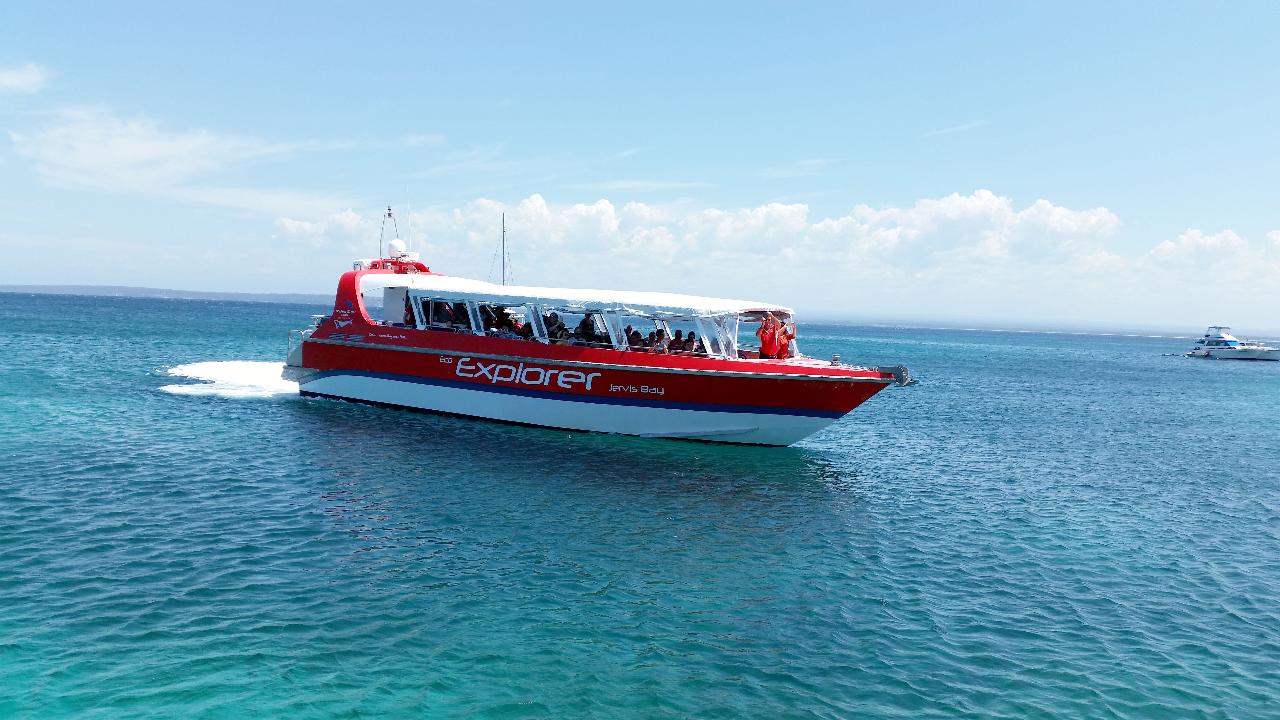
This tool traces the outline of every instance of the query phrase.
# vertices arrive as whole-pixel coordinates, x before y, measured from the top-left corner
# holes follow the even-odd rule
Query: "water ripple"
[[[281,397],[268,376],[285,330],[309,309],[110,299],[76,314],[43,297],[1,309],[9,328],[41,328],[40,317],[75,318],[56,333],[24,329],[0,342],[0,409],[6,428],[0,446],[0,717],[342,716],[547,717],[984,717],[1255,718],[1275,715],[1280,658],[1280,431],[1272,420],[1280,374],[1261,368],[1207,366],[1165,356],[1161,339],[853,328],[815,330],[807,350],[912,365],[928,382],[884,395],[798,449],[768,450],[571,434]],[[155,391],[172,383],[168,367],[185,367],[182,394]],[[79,353],[94,363],[69,373],[62,359]]]

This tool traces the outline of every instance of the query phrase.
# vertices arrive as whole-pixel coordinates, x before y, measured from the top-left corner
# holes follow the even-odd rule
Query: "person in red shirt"
[[[759,355],[761,359],[771,359],[777,357],[778,349],[778,329],[780,324],[771,312],[767,312],[761,321],[760,326],[755,333],[760,340],[760,348]]]
[[[796,335],[794,323],[789,327],[780,323],[776,334],[777,338],[777,348],[776,357],[779,359],[785,359],[792,356],[790,342],[795,339]]]

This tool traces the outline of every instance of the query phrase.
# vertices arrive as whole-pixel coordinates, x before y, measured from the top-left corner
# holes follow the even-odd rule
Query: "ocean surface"
[[[802,350],[868,364],[907,364],[921,383],[885,391],[836,425],[793,449],[731,447],[522,428],[297,397],[277,376],[288,330],[325,309],[295,305],[8,294],[0,309],[0,717],[943,718],[1280,718],[1280,364],[1184,359],[1191,339],[847,326],[800,326]]]

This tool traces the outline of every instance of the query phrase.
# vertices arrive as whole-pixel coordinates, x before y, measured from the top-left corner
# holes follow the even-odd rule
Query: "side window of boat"
[[[433,329],[439,329],[432,320],[432,308],[434,301],[430,298],[422,297],[418,299],[418,315],[420,319],[420,328]]]
[[[564,343],[583,347],[605,348],[612,349],[613,345],[603,317],[600,312],[569,308],[554,308],[548,307],[543,309],[545,313],[555,312],[560,323],[564,326]],[[555,335],[548,324],[548,332],[556,342]]]
[[[708,352],[704,334],[696,318],[671,317],[667,319],[667,338],[670,345],[669,352],[677,354],[704,355]],[[678,338],[680,342],[680,347],[674,346]]]
[[[729,334],[726,328],[726,317],[721,316],[699,318],[699,325],[704,346],[708,354],[717,357],[724,357],[728,355]]]
[[[480,303],[478,306],[479,314],[485,333],[490,336],[529,340],[536,339],[535,325],[531,321],[532,313],[526,305],[505,305],[486,303]]]
[[[438,298],[421,298],[419,304],[420,316],[422,320],[422,327],[432,330],[454,332],[470,332],[472,327],[470,314],[465,302],[461,302]]]
[[[617,330],[626,342],[627,349],[632,350],[645,351],[651,349],[653,341],[649,336],[656,335],[657,330],[664,326],[653,317],[623,312],[619,312],[613,320]],[[639,336],[639,345],[634,341],[636,332]],[[632,330],[628,334],[628,328]]]
[[[431,304],[432,313],[430,323],[430,328],[450,331],[470,329],[470,319],[465,307],[459,308],[463,311],[459,314],[454,307],[454,303],[440,299],[434,299]]]

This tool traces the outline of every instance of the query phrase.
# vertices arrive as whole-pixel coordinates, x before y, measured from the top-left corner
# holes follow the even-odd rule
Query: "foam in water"
[[[165,392],[182,395],[215,396],[233,398],[266,398],[298,394],[298,386],[296,382],[284,380],[281,375],[285,363],[275,362],[233,361],[209,361],[181,365],[168,369],[167,375],[195,380],[201,382],[165,385],[159,389]]]

